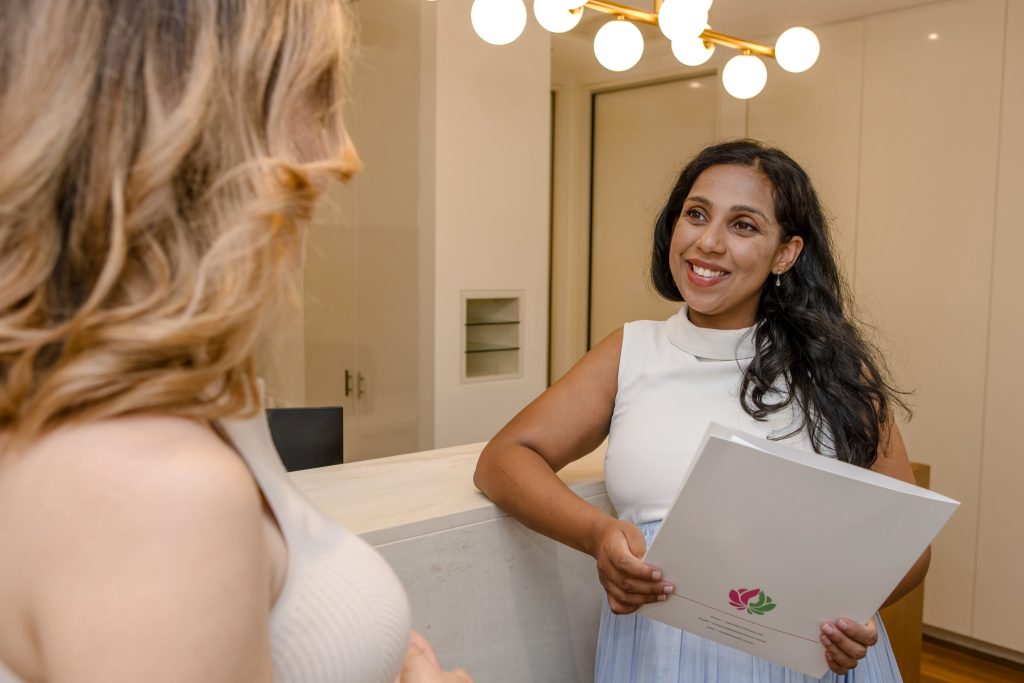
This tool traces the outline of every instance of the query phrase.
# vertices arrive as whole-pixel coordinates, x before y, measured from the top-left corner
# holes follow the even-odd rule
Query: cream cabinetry
[[[1011,623],[1024,607],[1017,585],[1024,574],[1024,558],[1017,540],[1024,518],[1017,491],[1024,480],[1023,450],[1014,434],[1024,374],[1017,357],[1024,346],[1024,314],[1014,262],[1024,245],[1016,215],[1017,196],[1024,182],[1024,61],[1011,47],[1024,42],[1024,8],[1014,0],[958,0],[821,27],[822,63],[798,79],[772,74],[764,94],[749,103],[749,135],[779,143],[807,166],[835,215],[848,276],[853,281],[863,317],[873,326],[900,385],[913,391],[914,419],[902,427],[912,459],[931,464],[932,488],[964,502],[935,543],[925,598],[925,624],[1023,652],[1024,631]]]
[[[1024,574],[1024,546],[1021,542],[1024,514],[1021,502],[1021,488],[1024,483],[1024,446],[1021,441],[1019,421],[1024,409],[1024,371],[1019,358],[1024,347],[1024,299],[1021,295],[1020,255],[1024,253],[1024,232],[1021,228],[1020,194],[1024,184],[1024,54],[1018,48],[1024,44],[1024,4],[1018,0],[1008,1],[998,174],[988,345],[978,528],[973,635],[982,640],[1024,652],[1024,631],[1019,620],[1024,606],[1019,587]]]
[[[980,489],[994,208],[999,139],[999,110],[1003,51],[1000,39],[1004,7],[1002,1],[952,2],[873,18],[866,23],[856,280],[859,295],[887,342],[883,345],[902,385],[914,390],[915,419],[903,428],[913,458],[932,464],[932,487],[964,503],[936,542],[925,603],[925,622],[971,636]]]

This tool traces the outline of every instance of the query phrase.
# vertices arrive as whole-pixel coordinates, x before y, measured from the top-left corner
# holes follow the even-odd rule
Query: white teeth
[[[692,268],[695,273],[703,277],[709,278],[714,277],[720,277],[726,274],[724,271],[716,271],[704,268],[693,264]]]

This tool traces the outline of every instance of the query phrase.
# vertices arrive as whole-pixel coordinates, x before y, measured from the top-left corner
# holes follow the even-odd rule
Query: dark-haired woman
[[[666,599],[675,588],[657,569],[640,560],[672,500],[710,420],[773,438],[911,482],[911,469],[892,411],[903,403],[886,381],[881,360],[852,323],[820,203],[807,175],[787,154],[746,139],[708,147],[684,168],[655,226],[651,276],[658,292],[670,300],[686,302],[670,320],[631,322],[595,346],[569,373],[523,410],[486,446],[476,469],[475,484],[495,502],[529,527],[595,557],[607,600],[599,637],[595,679],[602,682],[647,681],[805,681],[805,675],[634,614],[641,604]],[[863,624],[839,618],[821,625],[822,652],[831,670],[823,680],[898,681],[900,677],[884,629],[877,618]],[[584,502],[563,485],[554,472],[595,449],[608,436],[605,472],[607,492],[620,518],[613,518]],[[926,551],[885,603],[893,602],[922,581],[930,555]]]

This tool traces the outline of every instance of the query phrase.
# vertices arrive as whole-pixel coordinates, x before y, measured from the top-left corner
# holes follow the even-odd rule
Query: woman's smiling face
[[[669,263],[673,278],[688,307],[691,321],[698,326],[721,329],[740,329],[754,324],[761,291],[771,275],[789,270],[800,253],[804,241],[796,235],[783,243],[783,230],[774,215],[773,186],[767,176],[755,167],[736,165],[717,165],[704,170],[691,187],[674,230],[670,246]]]

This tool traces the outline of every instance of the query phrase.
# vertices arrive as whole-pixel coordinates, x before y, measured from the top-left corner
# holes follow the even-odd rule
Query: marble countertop
[[[474,487],[472,477],[478,457],[486,443],[477,443],[294,472],[290,476],[299,489],[330,517],[374,545],[492,519],[506,515]],[[557,474],[579,495],[585,497],[604,493],[603,470],[605,444],[562,470]]]

